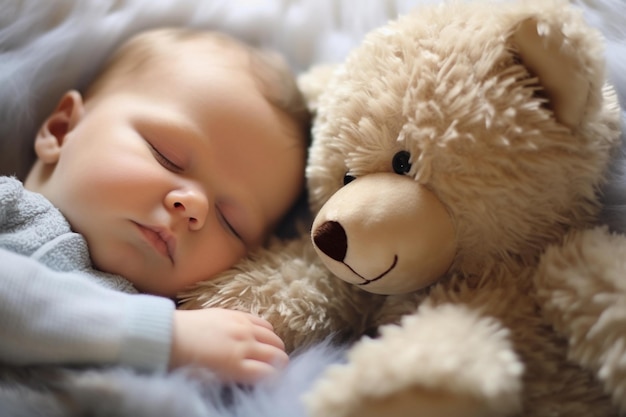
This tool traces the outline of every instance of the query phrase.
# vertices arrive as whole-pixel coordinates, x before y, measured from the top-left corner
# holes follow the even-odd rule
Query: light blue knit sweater
[[[120,276],[106,273],[93,269],[85,239],[80,234],[72,232],[68,222],[58,209],[51,204],[44,196],[25,190],[18,180],[8,177],[0,177],[0,247],[29,257],[43,264],[56,271],[65,272],[71,271],[84,273],[86,278],[113,289],[130,293],[137,292],[130,282]]]

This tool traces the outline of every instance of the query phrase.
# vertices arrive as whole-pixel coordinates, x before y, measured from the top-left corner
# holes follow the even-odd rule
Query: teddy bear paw
[[[398,417],[418,415],[433,417],[506,416],[518,412],[520,408],[522,366],[511,348],[507,331],[497,322],[461,306],[445,305],[437,307],[422,306],[416,314],[405,317],[400,325],[382,326],[380,338],[374,339],[364,338],[349,351],[347,363],[330,367],[305,398],[310,415],[317,417]]]

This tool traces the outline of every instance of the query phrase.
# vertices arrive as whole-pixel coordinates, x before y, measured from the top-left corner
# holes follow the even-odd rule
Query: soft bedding
[[[31,159],[31,138],[44,115],[49,112],[62,92],[70,88],[80,88],[86,84],[112,48],[133,33],[155,26],[190,26],[224,31],[254,44],[277,49],[285,55],[297,73],[304,72],[314,64],[341,61],[367,31],[420,4],[436,2],[440,0],[0,0],[0,174],[25,175]],[[127,370],[25,369],[17,370],[0,366],[0,416],[72,416],[76,415],[129,416],[273,416],[304,416],[298,398],[327,364],[341,359],[341,349],[330,345],[322,345],[296,355],[287,372],[275,381],[268,381],[252,390],[236,387],[225,387],[197,370],[181,371],[169,376],[137,374]],[[583,9],[590,23],[600,29],[607,38],[607,55],[609,75],[616,86],[622,106],[626,105],[626,3],[622,0],[572,0]],[[617,159],[615,173],[607,189],[605,218],[616,229],[626,231],[624,217],[626,177],[622,159]],[[58,397],[53,393],[62,388],[70,396]]]

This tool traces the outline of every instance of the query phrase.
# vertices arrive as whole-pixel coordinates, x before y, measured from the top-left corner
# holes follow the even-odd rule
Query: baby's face
[[[293,121],[270,105],[261,94],[248,71],[236,65],[219,65],[194,57],[188,61],[154,69],[149,76],[138,77],[86,102],[84,114],[64,138],[58,162],[47,184],[40,191],[62,211],[76,231],[85,236],[95,265],[98,269],[124,276],[145,292],[170,295],[195,282],[209,278],[231,266],[250,249],[262,243],[269,231],[293,203],[303,184],[304,146]]]

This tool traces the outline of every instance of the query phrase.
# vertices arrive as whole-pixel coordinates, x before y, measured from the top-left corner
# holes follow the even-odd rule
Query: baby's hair
[[[273,51],[254,47],[225,34],[217,32],[184,28],[162,28],[141,32],[124,43],[110,58],[85,93],[85,98],[89,99],[108,86],[118,77],[138,72],[147,65],[153,65],[167,53],[171,53],[174,48],[178,48],[190,41],[206,41],[208,46],[222,46],[236,48],[247,54],[249,69],[260,91],[269,103],[284,112],[296,122],[306,140],[305,147],[309,145],[311,116],[308,110],[303,96],[298,88],[295,77],[285,59],[279,54]]]

